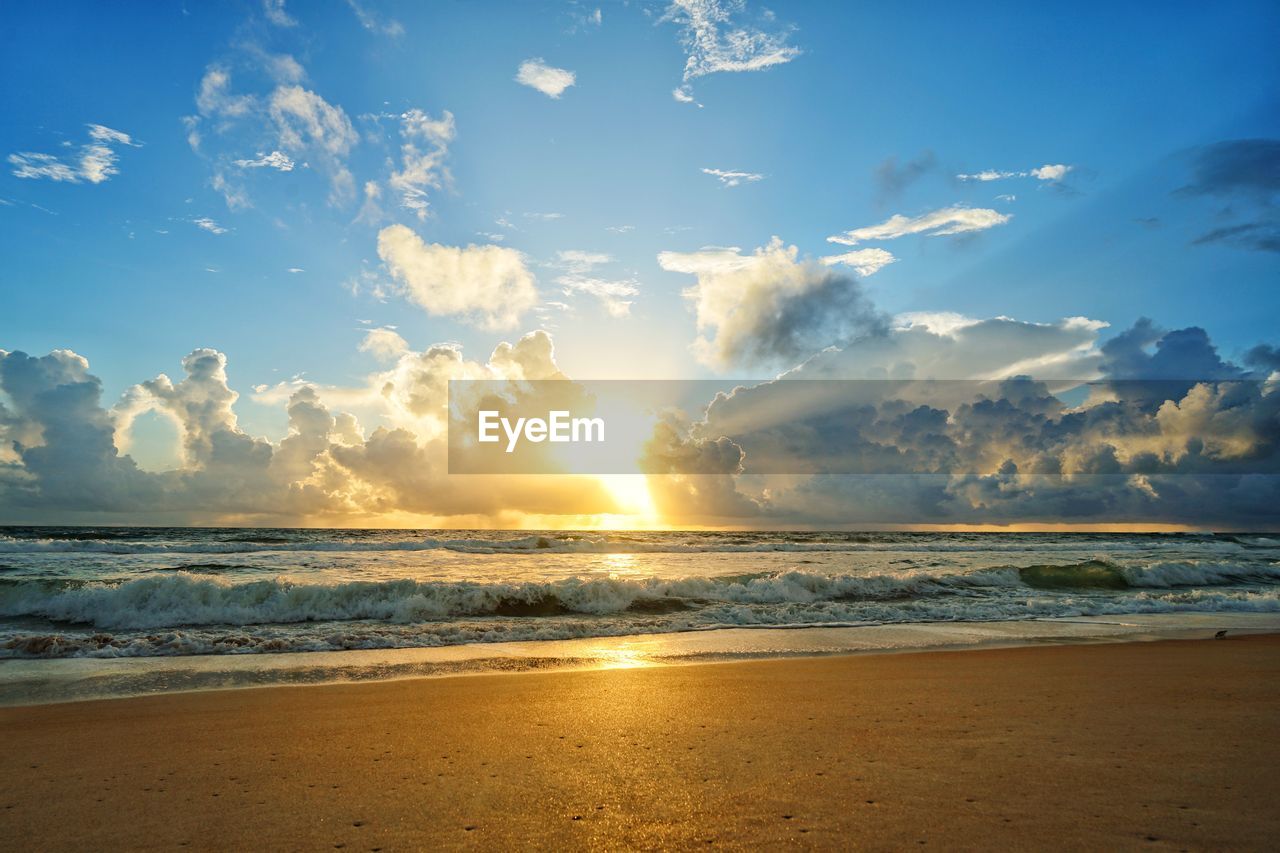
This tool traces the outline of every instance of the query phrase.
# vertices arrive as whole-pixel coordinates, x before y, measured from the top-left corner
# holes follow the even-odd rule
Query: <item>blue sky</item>
[[[456,341],[472,359],[539,327],[554,336],[558,367],[577,378],[760,376],[792,365],[699,357],[694,341],[728,328],[683,295],[698,275],[659,258],[730,246],[749,255],[778,237],[801,261],[878,248],[895,259],[861,281],[867,298],[889,318],[918,311],[1051,324],[1077,316],[1109,324],[1099,342],[1148,315],[1164,328],[1203,326],[1226,359],[1275,337],[1277,254],[1265,241],[1205,236],[1244,225],[1274,237],[1274,184],[1188,188],[1210,145],[1280,136],[1280,54],[1273,48],[1280,12],[1272,2],[1147,4],[725,3],[403,3],[374,0],[268,4],[245,2],[128,4],[7,2],[0,37],[0,157],[0,249],[5,257],[0,347],[38,354],[69,347],[89,360],[109,405],[130,386],[161,372],[180,376],[180,359],[197,346],[225,352],[242,428],[277,441],[287,429],[280,398],[251,392],[296,377],[330,388],[359,387],[386,362],[362,343],[371,330],[390,327],[414,350]],[[433,304],[379,248],[379,236],[404,225],[426,245],[499,247],[488,260],[521,264],[528,284],[493,292],[516,316],[486,321],[484,300]],[[990,212],[985,223],[951,235],[934,230],[837,244],[828,237],[953,210]],[[109,150],[109,175],[56,180],[40,168],[56,162],[74,169],[95,143]],[[417,208],[405,206],[394,176],[409,171],[404,144],[418,156]],[[287,88],[306,112],[272,113],[273,98]],[[516,81],[522,63],[542,65],[544,89]],[[340,117],[319,136],[306,136],[307,120]],[[723,47],[733,34],[751,40],[739,56]],[[573,84],[557,90],[555,71],[572,73]],[[412,136],[409,115],[429,123]],[[838,341],[813,338],[812,353]],[[1008,173],[992,181],[957,176]],[[711,38],[709,55],[690,39]]]

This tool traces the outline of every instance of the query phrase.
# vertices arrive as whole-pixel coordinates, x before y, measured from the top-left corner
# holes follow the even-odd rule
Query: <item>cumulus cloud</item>
[[[996,370],[1005,378],[955,383],[954,365],[947,366],[947,381],[911,379],[867,382],[804,381],[825,376],[804,366],[775,380],[717,395],[700,415],[662,426],[654,434],[656,465],[664,471],[706,475],[708,461],[694,450],[711,442],[729,465],[716,488],[717,512],[708,512],[696,490],[667,490],[668,512],[747,520],[762,515],[772,523],[852,523],[893,522],[970,523],[1123,521],[1245,526],[1275,524],[1280,487],[1280,392],[1221,358],[1201,329],[1161,332],[1146,321],[1095,348],[1096,393],[1081,405],[1070,405],[1059,395],[1081,383],[1040,381]],[[951,339],[950,354],[982,373],[1008,341],[1048,353],[1096,336],[1099,325],[1074,318],[1048,328],[1009,320],[979,321],[931,317],[942,332],[926,330],[931,337]],[[859,369],[877,353],[854,346],[852,357],[831,350],[814,358]],[[919,327],[913,324],[883,337],[902,351],[920,350]]]
[[[126,133],[98,124],[87,124],[90,142],[80,146],[75,156],[69,157],[33,152],[22,152],[10,154],[7,159],[13,168],[12,175],[26,179],[48,179],[58,182],[99,184],[120,173],[116,165],[118,157],[113,145],[140,146]]]
[[[707,168],[703,168],[702,172],[717,178],[723,187],[735,187],[745,182],[758,182],[764,178],[763,174],[731,170],[726,170]]]
[[[1059,182],[1063,180],[1068,172],[1073,170],[1074,166],[1063,164],[1046,164],[1039,167],[1026,170],[1014,171],[989,170],[968,174],[957,174],[956,179],[962,181],[988,182],[1016,178],[1032,177],[1042,181],[1051,182]]]
[[[446,110],[439,119],[434,119],[420,109],[412,109],[400,115],[402,168],[392,172],[388,184],[400,195],[402,208],[413,212],[420,220],[425,220],[429,209],[428,190],[440,188],[449,175],[444,163],[456,131],[453,114]]]
[[[378,234],[378,253],[391,275],[401,286],[406,296],[431,314],[455,316],[486,329],[501,329],[515,326],[522,315],[537,303],[538,297],[533,276],[526,267],[524,256],[516,250],[494,245],[459,247],[426,243],[410,229],[401,224],[383,228]]]
[[[231,387],[226,356],[214,349],[196,349],[182,361],[183,376],[176,381],[163,374],[131,387],[112,409],[102,406],[102,382],[90,372],[87,359],[64,349],[39,358],[0,350],[0,507],[6,519],[39,522],[152,519],[158,522],[259,522],[280,524],[323,521],[350,523],[415,515],[420,524],[516,524],[538,514],[568,516],[619,511],[616,502],[597,480],[559,477],[450,478],[443,425],[449,412],[448,381],[455,378],[503,380],[564,379],[555,363],[552,341],[545,332],[533,332],[512,343],[499,344],[486,361],[467,360],[456,345],[437,345],[418,353],[406,348],[388,369],[371,375],[363,389],[330,389],[297,383],[258,396],[285,407],[288,433],[277,442],[250,436],[239,425],[235,410],[239,395]],[[142,471],[123,449],[137,417],[149,411],[171,420],[181,437],[182,453],[178,468],[156,472]],[[352,412],[332,410],[333,398],[364,405],[375,417],[391,424],[366,433]],[[574,383],[555,383],[568,391]]]
[[[381,327],[368,330],[359,346],[360,351],[369,353],[380,360],[386,361],[395,359],[409,351],[409,347],[404,338],[391,328]]]
[[[558,99],[566,89],[576,84],[576,76],[574,72],[548,65],[539,57],[522,62],[514,79],[523,85],[533,88],[554,99]]]
[[[791,364],[825,346],[846,342],[859,336],[879,334],[885,327],[885,320],[867,300],[857,280],[818,262],[798,260],[798,249],[776,238],[768,245],[746,256],[737,248],[707,248],[694,252],[661,252],[657,258],[662,269],[696,276],[697,283],[683,292],[694,308],[699,336],[694,345],[694,354],[703,362],[722,369],[735,364],[775,366]]]
[[[862,277],[868,277],[888,265],[896,262],[897,258],[886,250],[877,248],[870,248],[851,251],[836,255],[822,257],[822,262],[827,265],[840,264],[850,267]]]
[[[871,240],[888,240],[915,234],[930,236],[945,236],[982,231],[1006,223],[1012,218],[1012,214],[1005,214],[989,209],[952,206],[914,217],[897,214],[882,223],[852,230],[826,238],[830,242],[845,245],[853,245]]]
[[[757,71],[790,62],[801,54],[800,49],[787,43],[792,28],[785,28],[772,32],[746,20],[746,6],[742,0],[674,0],[660,19],[660,23],[672,22],[680,28],[680,39],[687,56],[683,76],[683,85],[672,92],[677,101],[694,102],[690,85],[692,80],[712,73]],[[770,23],[772,15],[763,15],[764,23]]]

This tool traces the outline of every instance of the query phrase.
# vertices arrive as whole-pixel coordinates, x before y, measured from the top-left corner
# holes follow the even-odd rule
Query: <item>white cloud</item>
[[[297,21],[289,15],[285,9],[285,0],[263,0],[264,14],[270,22],[278,26],[285,27],[293,27],[297,25]]]
[[[288,272],[292,274],[304,273],[306,271],[301,268],[292,267],[287,269],[287,273]]]
[[[864,277],[872,275],[884,267],[897,261],[896,257],[886,250],[878,248],[868,248],[855,250],[837,255],[822,257],[822,262],[827,265],[841,264],[852,268],[860,275]]]
[[[537,303],[538,297],[533,277],[525,265],[524,256],[516,250],[495,245],[458,247],[426,243],[410,229],[402,225],[393,225],[381,230],[378,237],[378,255],[410,299],[432,314],[458,316],[485,329],[511,328],[517,324],[521,315]]]
[[[787,63],[801,55],[801,50],[787,43],[790,27],[778,32],[767,32],[754,25],[735,20],[745,14],[745,3],[740,0],[674,0],[659,22],[672,22],[681,27],[681,40],[687,55],[683,76],[684,85],[672,92],[676,100],[688,103],[694,102],[688,82],[711,73],[756,71]]]
[[[355,195],[354,179],[345,163],[345,157],[358,141],[358,136],[344,110],[339,106],[332,105],[316,93],[296,85],[277,86],[271,95],[268,110],[277,130],[281,147],[298,154],[312,153],[323,161],[330,177],[332,187],[331,202],[344,202]]]
[[[988,182],[1013,178],[1033,177],[1041,181],[1060,182],[1074,167],[1070,165],[1060,164],[1047,164],[1040,167],[1028,170],[1014,171],[986,170],[980,172],[968,174],[957,174],[956,179],[963,181]]]
[[[557,253],[557,261],[555,265],[563,268],[571,272],[587,272],[597,266],[613,262],[613,257],[605,253],[592,252],[580,250],[562,250]]]
[[[255,106],[255,99],[248,95],[233,95],[230,91],[231,76],[229,72],[220,66],[214,65],[207,68],[196,97],[197,108],[201,116],[231,118],[247,115]]]
[[[219,235],[227,233],[227,229],[223,227],[209,217],[200,217],[191,220],[191,223],[204,230],[214,234]]]
[[[394,38],[404,35],[404,27],[395,19],[384,19],[355,0],[347,0],[348,4],[355,14],[362,27],[368,31],[382,34]]]
[[[409,351],[409,346],[403,337],[389,327],[382,327],[368,330],[359,346],[360,351],[369,353],[380,360],[385,361],[394,360]]]
[[[764,178],[763,174],[731,170],[726,170],[707,168],[700,170],[705,174],[716,177],[724,187],[735,187],[744,182],[758,182]]]
[[[564,214],[557,212],[526,212],[522,215],[528,219],[532,219],[542,221],[551,221],[564,218]],[[512,227],[510,223],[506,223],[502,220],[498,220],[498,224]]]
[[[621,234],[633,232],[635,230],[635,226],[630,224],[623,224],[625,225],[606,226],[605,230],[615,233]]]
[[[294,161],[282,152],[277,150],[266,154],[258,152],[256,159],[237,159],[234,164],[241,168],[271,168],[281,171],[292,171],[296,165]]]
[[[908,217],[898,214],[879,224],[852,230],[826,238],[830,242],[845,245],[851,245],[870,240],[888,240],[914,234],[924,234],[930,236],[944,236],[985,230],[1007,222],[1012,218],[1012,214],[1002,214],[994,210],[953,206],[914,217]]]
[[[140,147],[140,143],[135,143],[129,134],[98,124],[87,124],[90,142],[81,146],[75,157],[65,159],[55,155],[33,152],[22,152],[10,154],[7,159],[13,167],[12,174],[19,178],[30,179],[44,178],[58,182],[100,184],[119,172],[116,167],[117,155],[111,145],[116,144]]]
[[[574,72],[548,65],[540,58],[525,60],[519,67],[515,80],[520,83],[535,89],[554,99],[558,99],[566,89],[576,84],[576,76]]]
[[[639,294],[638,282],[634,279],[624,280],[608,280],[581,275],[571,274],[558,277],[555,281],[562,287],[562,291],[567,297],[581,292],[597,299],[611,316],[620,317],[629,315],[633,297]]]
[[[622,317],[629,314],[633,298],[640,293],[638,283],[635,279],[609,280],[589,275],[595,268],[613,262],[613,257],[607,254],[580,250],[562,250],[557,253],[557,259],[553,265],[566,270],[566,274],[559,276],[556,280],[565,295],[586,294],[597,299],[612,317]]]
[[[413,211],[420,220],[425,220],[429,206],[427,190],[440,188],[448,176],[444,161],[448,153],[448,147],[455,135],[454,117],[448,110],[444,111],[439,119],[433,119],[420,109],[411,109],[401,115],[402,157],[402,169],[391,173],[389,185],[400,194],[402,208]]]
[[[1030,175],[1042,181],[1060,181],[1065,177],[1066,173],[1072,170],[1073,166],[1060,164],[1054,165],[1046,164],[1046,165],[1030,170]]]

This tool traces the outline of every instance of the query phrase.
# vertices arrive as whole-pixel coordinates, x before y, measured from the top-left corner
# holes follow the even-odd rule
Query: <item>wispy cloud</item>
[[[704,168],[700,170],[705,174],[716,177],[724,187],[735,187],[745,182],[757,182],[765,178],[763,174],[732,170],[725,170],[709,168]]]
[[[957,180],[964,181],[986,182],[1016,178],[1032,177],[1042,181],[1051,182],[1059,182],[1063,180],[1068,172],[1072,171],[1075,166],[1063,164],[1046,164],[1039,167],[1027,170],[1015,171],[986,170],[976,173],[956,175]]]
[[[263,0],[263,10],[266,17],[269,21],[277,26],[289,28],[297,25],[297,21],[289,15],[285,9],[285,0]]]
[[[119,172],[116,167],[117,155],[112,146],[117,144],[138,147],[129,134],[98,124],[88,124],[90,142],[80,146],[75,157],[65,158],[50,154],[34,152],[22,152],[10,154],[7,159],[13,167],[12,174],[23,179],[47,179],[59,182],[100,184]]]
[[[598,300],[611,316],[622,317],[629,314],[633,298],[640,293],[638,283],[635,279],[609,280],[591,274],[597,267],[612,263],[614,258],[606,253],[577,250],[562,250],[557,253],[557,260],[551,265],[566,270],[565,274],[556,278],[556,283],[561,286],[563,295],[586,294]]]
[[[425,220],[429,206],[427,190],[440,188],[450,176],[444,164],[448,152],[448,147],[455,135],[456,129],[453,114],[446,110],[439,119],[434,119],[420,109],[412,109],[401,115],[402,159],[402,170],[393,172],[389,180],[390,186],[400,194],[402,208],[413,211],[420,220]]]
[[[909,217],[898,214],[879,224],[856,229],[828,237],[829,242],[845,245],[852,245],[871,240],[888,240],[914,234],[923,234],[929,236],[945,236],[986,230],[1009,221],[1013,216],[988,209],[953,206],[914,217]]]
[[[271,168],[280,171],[290,171],[294,169],[296,163],[282,152],[275,150],[266,155],[259,151],[255,159],[241,159],[234,161],[239,168]]]
[[[229,230],[220,225],[214,220],[208,217],[200,217],[190,220],[192,223],[201,229],[217,235],[225,234]]]
[[[522,62],[514,79],[519,83],[537,90],[554,99],[558,99],[566,89],[576,84],[576,76],[574,72],[548,65],[539,57]]]
[[[369,31],[395,38],[404,35],[404,28],[397,20],[383,17],[357,2],[357,0],[347,0],[348,4],[356,16],[362,27]]]
[[[681,27],[681,40],[687,55],[683,76],[683,85],[672,92],[675,100],[693,103],[690,81],[712,73],[756,71],[787,63],[801,55],[801,50],[787,42],[792,28],[787,27],[775,32],[769,32],[751,23],[742,21],[746,11],[743,0],[674,0],[660,19],[660,23],[671,22]],[[771,23],[772,15],[767,13],[761,17]]]
[[[872,275],[889,264],[895,263],[898,259],[892,254],[886,250],[878,248],[865,248],[831,256],[822,257],[822,262],[828,266],[838,264],[850,267],[856,271],[860,276],[867,277]]]
[[[559,212],[526,212],[522,215],[528,219],[543,221],[550,221],[564,218],[564,214]]]

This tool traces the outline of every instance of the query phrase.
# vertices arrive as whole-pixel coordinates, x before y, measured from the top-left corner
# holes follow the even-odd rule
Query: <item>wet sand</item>
[[[664,847],[780,845],[890,849],[1272,849],[1280,834],[1280,635],[1224,639],[875,655],[594,671],[420,679],[371,684],[262,688],[0,709],[0,845],[8,849],[307,849],[396,850],[430,847]]]

